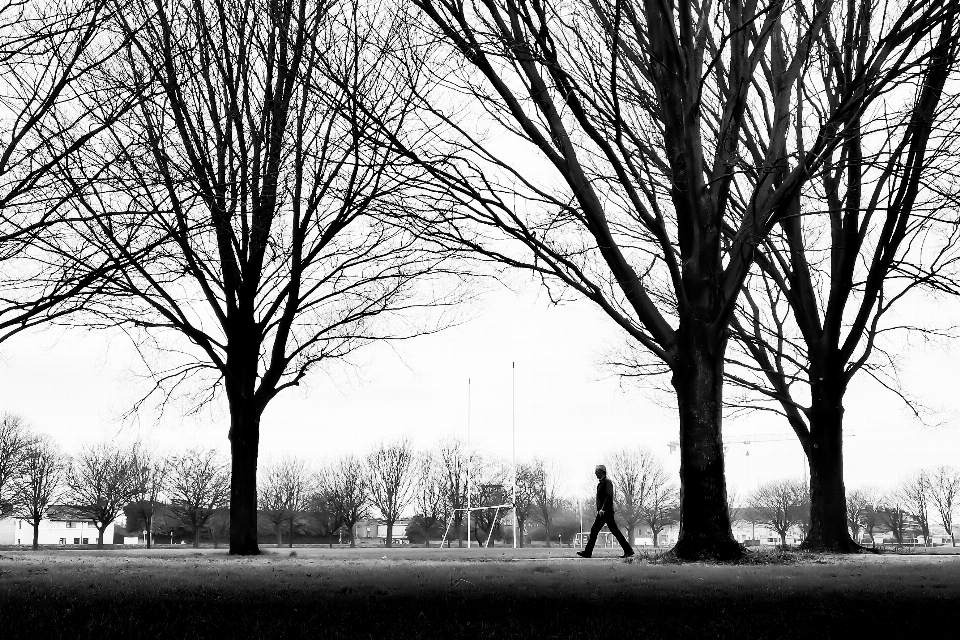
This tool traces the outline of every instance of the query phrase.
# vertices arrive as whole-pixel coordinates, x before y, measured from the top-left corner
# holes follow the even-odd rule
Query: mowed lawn
[[[186,638],[209,637],[258,638],[702,638],[960,638],[960,555],[803,556],[795,563],[743,565],[629,563],[610,557],[587,560],[572,557],[572,550],[297,549],[295,558],[285,549],[266,549],[266,556],[234,559],[221,550],[172,549],[151,551],[0,551],[0,634],[4,637],[69,638]]]

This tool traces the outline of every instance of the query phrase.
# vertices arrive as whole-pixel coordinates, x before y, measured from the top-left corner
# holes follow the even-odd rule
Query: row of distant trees
[[[345,530],[354,546],[353,531],[358,521],[375,515],[387,522],[386,546],[394,544],[394,526],[404,513],[416,513],[406,533],[427,543],[446,534],[463,546],[466,508],[512,504],[514,508],[472,510],[472,534],[496,541],[504,539],[504,518],[514,511],[519,532],[531,524],[539,526],[549,547],[554,527],[573,520],[577,501],[563,494],[561,478],[554,465],[539,458],[517,463],[515,496],[511,463],[467,450],[461,441],[451,438],[431,450],[417,451],[408,438],[377,445],[365,455],[348,455],[317,467],[300,458],[287,457],[263,464],[258,473],[258,515],[272,524],[279,547],[285,530],[292,536],[297,520],[311,519],[326,536]],[[157,515],[170,516],[199,543],[201,532],[208,530],[215,539],[230,526],[223,511],[229,507],[230,467],[217,451],[197,449],[170,455],[156,454],[140,443],[125,445],[102,443],[85,447],[75,456],[66,456],[51,438],[32,432],[20,416],[5,413],[0,424],[0,500],[13,516],[32,523],[36,549],[39,524],[54,507],[67,507],[74,518],[92,521],[99,531],[98,546],[102,546],[105,529],[123,513],[147,532],[146,545],[151,546]],[[656,538],[665,526],[678,519],[679,490],[662,463],[648,448],[622,449],[611,454],[609,468],[617,479],[617,516],[631,532],[639,522],[647,523]],[[592,518],[593,495],[584,499]]]
[[[851,533],[856,540],[862,531],[873,537],[874,528],[881,526],[889,530],[898,544],[903,544],[906,535],[913,532],[923,535],[926,541],[930,538],[931,523],[939,522],[950,537],[952,545],[956,545],[953,521],[960,499],[960,470],[949,466],[941,466],[934,469],[923,469],[904,479],[894,488],[888,491],[882,491],[875,488],[860,488],[847,493],[847,519]]]
[[[52,509],[62,509],[67,519],[92,522],[98,531],[97,545],[102,548],[105,529],[130,507],[150,524],[161,503],[161,492],[165,497],[167,511],[198,534],[214,509],[223,504],[229,494],[229,477],[226,466],[215,452],[196,450],[165,457],[158,456],[141,444],[120,445],[107,442],[86,446],[76,456],[69,456],[48,436],[32,432],[20,416],[8,413],[0,417],[0,505],[5,513],[28,522],[33,528],[33,548],[37,549],[40,522],[50,517]]]
[[[920,534],[929,542],[932,523],[940,522],[955,547],[953,520],[960,498],[960,471],[950,466],[941,466],[934,469],[923,469],[901,480],[896,486],[886,490],[875,487],[864,487],[851,490],[846,494],[847,521],[851,537],[859,541],[863,532],[873,539],[875,530],[888,530],[899,545],[911,534]],[[730,508],[733,521],[745,520],[766,526],[780,536],[782,544],[786,545],[786,535],[795,530],[804,538],[808,534],[810,523],[810,497],[808,485],[799,479],[783,479],[759,485],[740,506],[734,497]],[[745,512],[744,505],[750,508],[749,516]]]

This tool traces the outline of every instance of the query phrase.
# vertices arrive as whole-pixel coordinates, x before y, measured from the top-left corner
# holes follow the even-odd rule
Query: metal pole
[[[513,509],[513,548],[517,549],[517,537],[518,533],[517,528],[516,493],[517,474],[515,436],[515,361],[512,365],[512,447],[513,469],[513,493],[512,497]]]
[[[470,490],[470,471],[471,457],[469,449],[470,445],[471,396],[471,381],[468,377],[468,409],[467,432],[467,458],[466,481],[467,505],[467,534],[468,550],[471,545],[471,513],[470,509],[471,505]]]

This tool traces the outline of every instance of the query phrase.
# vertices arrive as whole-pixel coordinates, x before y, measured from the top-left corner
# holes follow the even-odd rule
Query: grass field
[[[294,557],[285,549],[274,549],[259,557],[233,559],[222,550],[0,551],[0,636],[13,629],[37,638],[231,637],[236,638],[687,638],[952,638],[960,634],[960,555],[865,555],[850,557],[795,555],[775,561],[759,558],[749,565],[677,564],[649,558],[627,563],[609,556],[586,560],[573,557],[571,549],[448,549],[344,549],[298,548]]]

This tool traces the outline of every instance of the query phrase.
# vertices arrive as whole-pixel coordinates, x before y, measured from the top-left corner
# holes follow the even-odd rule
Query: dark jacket
[[[604,476],[599,482],[597,486],[597,510],[613,513],[613,487],[612,482],[608,477]]]

